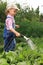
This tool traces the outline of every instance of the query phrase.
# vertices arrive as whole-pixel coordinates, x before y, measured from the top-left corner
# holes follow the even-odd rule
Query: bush
[[[27,36],[27,37],[31,36],[36,37],[42,37],[43,35],[43,23],[42,22],[32,21],[30,22],[29,20],[25,19],[26,20],[22,20],[22,22],[17,22],[20,26],[19,30],[18,28],[17,30],[21,33]]]

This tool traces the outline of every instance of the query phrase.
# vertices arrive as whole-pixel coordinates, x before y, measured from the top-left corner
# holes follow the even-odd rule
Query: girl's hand
[[[21,36],[20,33],[16,32],[16,36],[19,37]]]
[[[15,26],[18,28],[21,26],[17,25]]]

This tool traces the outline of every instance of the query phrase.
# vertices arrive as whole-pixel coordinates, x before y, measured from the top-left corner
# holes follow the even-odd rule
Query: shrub
[[[43,23],[42,22],[32,21],[30,23],[30,21],[26,19],[21,22],[17,22],[20,26],[19,30],[18,28],[17,30],[21,33],[29,37],[30,36],[36,37],[40,37],[43,36]]]

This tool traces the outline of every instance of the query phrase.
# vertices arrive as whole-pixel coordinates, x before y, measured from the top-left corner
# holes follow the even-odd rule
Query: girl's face
[[[17,10],[12,8],[12,9],[9,10],[10,15],[15,16],[17,12]]]

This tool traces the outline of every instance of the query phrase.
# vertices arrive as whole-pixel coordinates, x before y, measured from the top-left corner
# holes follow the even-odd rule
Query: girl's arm
[[[15,30],[16,29],[11,28],[10,31],[13,32],[18,38],[20,35],[20,33]]]

